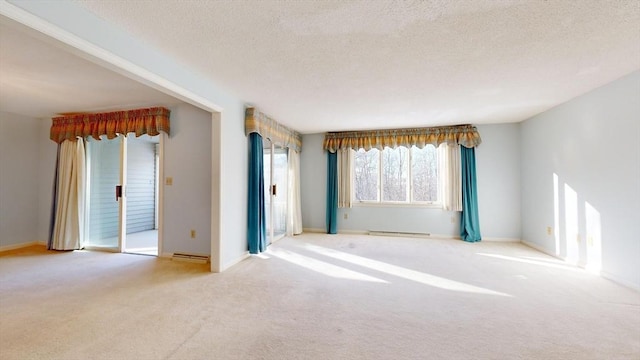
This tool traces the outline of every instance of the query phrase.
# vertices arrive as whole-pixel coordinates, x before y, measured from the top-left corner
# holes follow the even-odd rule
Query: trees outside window
[[[433,203],[438,201],[438,153],[435,147],[427,144],[423,149],[400,147],[393,149],[387,147],[382,151],[375,149],[367,151],[360,149],[355,153],[353,165],[354,192],[355,200],[363,202],[400,203]]]
[[[356,152],[354,159],[354,175],[355,199],[358,201],[379,201],[379,168],[380,160],[379,155],[380,151],[376,149],[372,149],[368,151],[361,149]]]

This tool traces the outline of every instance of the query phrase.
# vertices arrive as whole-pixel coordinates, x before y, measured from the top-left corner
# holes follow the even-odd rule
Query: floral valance
[[[481,139],[476,127],[471,125],[460,125],[458,126],[452,126],[421,128],[377,130],[367,131],[337,132],[330,132],[325,134],[325,138],[323,144],[323,148],[333,153],[340,149],[350,148],[356,150],[361,148],[368,150],[374,148],[382,150],[386,147],[395,148],[399,146],[409,147],[414,146],[422,148],[430,143],[436,147],[443,143],[461,145],[468,148],[476,147],[481,143]]]
[[[113,139],[119,134],[135,133],[136,137],[145,134],[152,136],[158,135],[161,132],[170,133],[170,110],[162,107],[91,114],[79,114],[57,117],[52,119],[52,124],[50,132],[50,139],[60,144],[65,140],[74,140],[78,137],[85,138],[89,136],[99,140],[101,135],[107,135],[107,139]]]
[[[294,150],[300,152],[302,145],[302,138],[299,133],[281,124],[255,109],[251,107],[246,109],[245,114],[245,130],[246,136],[254,132],[260,134],[263,138],[267,138],[274,143]]]

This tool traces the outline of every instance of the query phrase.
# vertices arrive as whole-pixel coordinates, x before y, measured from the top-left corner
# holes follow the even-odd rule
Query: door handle
[[[115,193],[116,199],[114,200],[118,201],[122,196],[122,185],[116,185],[115,189]]]
[[[271,186],[271,192],[273,196],[276,196],[277,190],[276,184],[275,184]]]

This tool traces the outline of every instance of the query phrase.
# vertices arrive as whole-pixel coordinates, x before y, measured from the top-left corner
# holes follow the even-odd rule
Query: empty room
[[[636,0],[393,1],[313,0],[180,1],[0,0],[0,359],[640,359],[640,245],[635,227],[640,220],[640,5]]]

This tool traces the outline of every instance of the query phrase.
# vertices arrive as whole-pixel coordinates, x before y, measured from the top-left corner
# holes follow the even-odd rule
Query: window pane
[[[379,152],[376,148],[365,152],[363,149],[359,149],[355,154],[354,163],[354,175],[355,199],[359,201],[378,201],[378,196],[379,163]]]
[[[412,154],[412,176],[413,186],[412,201],[437,201],[438,189],[438,175],[437,170],[438,166],[437,151],[433,145],[426,145],[423,149],[419,149],[415,146],[411,148]]]
[[[382,153],[382,182],[383,186],[382,195],[383,201],[407,201],[408,171],[408,149],[404,147],[399,147],[395,149],[385,148]]]

